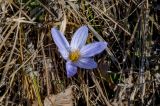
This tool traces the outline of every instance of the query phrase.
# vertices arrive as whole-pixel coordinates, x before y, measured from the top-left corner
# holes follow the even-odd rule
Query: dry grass
[[[58,106],[68,106],[72,105],[79,106],[112,106],[139,105],[152,106],[159,105],[160,95],[159,96],[160,82],[160,76],[159,72],[160,62],[160,19],[159,15],[160,11],[158,1],[142,0],[0,0],[0,50],[0,106],[35,106],[37,105],[42,106],[44,101],[51,95],[58,98],[62,97],[64,103],[55,104]],[[95,57],[95,59],[98,63],[98,68],[93,70],[78,69],[78,74],[67,80],[65,68],[65,61],[61,58],[56,46],[51,37],[51,27],[58,27],[66,36],[69,41],[76,29],[82,25],[87,25],[90,31],[87,42],[102,41],[107,41],[109,45],[104,52]],[[68,93],[63,93],[68,87],[72,87],[73,91]],[[70,102],[65,98],[71,98],[68,100],[74,100]],[[59,94],[62,96],[54,96]],[[68,103],[70,105],[64,105]]]

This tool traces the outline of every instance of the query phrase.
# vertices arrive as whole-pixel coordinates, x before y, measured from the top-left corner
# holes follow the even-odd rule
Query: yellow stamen
[[[74,50],[76,51],[72,51],[69,55],[69,59],[73,62],[75,62],[79,59],[80,55],[80,54],[79,50]]]

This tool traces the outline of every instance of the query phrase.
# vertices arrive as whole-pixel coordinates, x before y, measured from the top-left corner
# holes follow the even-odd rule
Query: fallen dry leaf
[[[73,86],[70,86],[70,87],[66,89],[66,90],[61,92],[56,95],[50,95],[45,98],[44,102],[44,106],[73,106],[73,95],[72,90]]]
[[[38,102],[37,101],[33,101],[33,102],[32,106],[38,106]]]

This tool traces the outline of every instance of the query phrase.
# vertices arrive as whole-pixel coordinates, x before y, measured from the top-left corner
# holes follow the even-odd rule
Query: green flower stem
[[[37,96],[39,106],[43,106],[41,99],[40,92],[39,94],[39,89],[37,83],[36,77],[33,75],[31,75],[32,81],[33,79],[33,84],[35,92],[36,98]]]

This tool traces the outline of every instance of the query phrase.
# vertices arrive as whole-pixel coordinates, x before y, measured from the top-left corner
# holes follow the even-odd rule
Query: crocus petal
[[[88,43],[85,47],[84,45],[80,51],[81,53],[82,58],[83,57],[90,57],[100,53],[101,52],[107,47],[107,43],[105,42],[98,42],[89,44]]]
[[[87,26],[83,26],[81,27],[75,32],[71,41],[71,48],[72,50],[79,49],[83,46],[85,45],[88,35],[88,30]]]
[[[74,62],[75,65],[81,68],[90,69],[96,68],[97,67],[97,63],[91,58],[80,58],[75,64]]]
[[[68,79],[69,78],[73,76],[77,73],[77,67],[72,64],[72,62],[68,61],[67,61],[66,65],[67,75]]]
[[[69,44],[67,40],[64,35],[55,28],[52,28],[51,31],[52,37],[55,43],[58,47],[59,51],[65,60],[67,58],[69,50]]]

